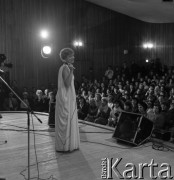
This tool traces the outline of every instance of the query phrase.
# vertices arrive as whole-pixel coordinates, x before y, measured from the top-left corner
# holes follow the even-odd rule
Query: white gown
[[[63,67],[68,65],[64,64],[60,67],[58,77],[58,89],[56,97],[55,117],[55,145],[56,151],[72,151],[76,149],[79,149],[80,144],[80,140],[78,123],[77,108],[76,99],[76,95],[74,85],[74,76],[71,85],[68,89],[64,86],[64,82],[62,76]]]

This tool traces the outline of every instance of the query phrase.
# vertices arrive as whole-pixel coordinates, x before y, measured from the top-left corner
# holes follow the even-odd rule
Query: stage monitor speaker
[[[124,141],[132,144],[137,146],[141,144],[149,137],[150,137],[153,129],[153,122],[146,118],[140,114],[125,112],[121,112],[120,116],[119,117],[118,122],[115,128],[115,130],[113,136],[115,138],[118,140]]]

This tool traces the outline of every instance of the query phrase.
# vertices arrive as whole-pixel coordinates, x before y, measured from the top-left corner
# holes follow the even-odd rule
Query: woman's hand
[[[68,66],[71,72],[72,71],[76,68],[72,65],[74,64],[69,63]]]

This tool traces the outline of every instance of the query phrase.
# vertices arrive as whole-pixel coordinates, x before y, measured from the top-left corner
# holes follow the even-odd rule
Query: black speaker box
[[[143,143],[146,139],[150,137],[153,129],[153,122],[146,118],[140,114],[125,112],[121,112],[120,116],[119,117],[118,122],[115,128],[115,130],[113,136],[115,138],[118,140],[124,141],[132,144],[137,146]]]

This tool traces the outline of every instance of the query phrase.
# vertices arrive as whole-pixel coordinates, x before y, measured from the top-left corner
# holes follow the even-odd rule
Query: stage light
[[[149,61],[147,58],[146,60],[145,60],[147,64]]]
[[[153,43],[145,43],[143,44],[143,48],[147,49],[146,48],[150,49],[154,47]]]
[[[77,41],[73,41],[75,42],[73,43],[75,47],[78,46],[78,42]]]
[[[42,30],[40,34],[43,39],[44,37],[44,39],[48,38],[49,34],[47,30]]]
[[[48,58],[50,55],[52,51],[52,50],[51,46],[43,46],[41,49],[41,54],[43,58]]]
[[[50,54],[51,52],[51,47],[49,46],[44,46],[43,49],[43,53],[46,54]]]
[[[83,46],[83,44],[80,40],[79,42],[79,46]]]
[[[73,45],[76,47],[80,47],[83,46],[83,42],[81,41],[74,41]]]
[[[150,48],[150,49],[154,47],[155,46],[151,43],[148,43],[148,48]]]
[[[143,44],[143,48],[147,48],[149,46],[146,44],[147,43]]]

